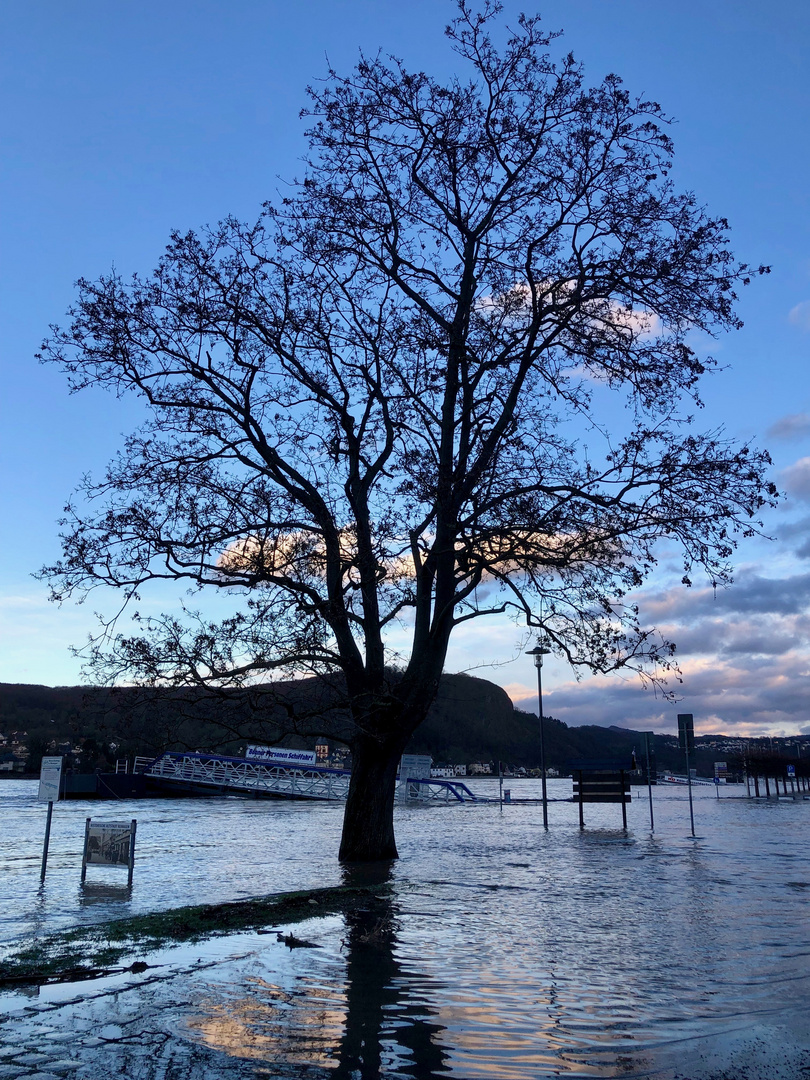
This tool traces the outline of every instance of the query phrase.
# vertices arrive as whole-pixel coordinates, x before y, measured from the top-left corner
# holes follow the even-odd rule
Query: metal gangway
[[[136,757],[133,772],[145,774],[158,788],[191,794],[195,791],[226,794],[248,794],[282,798],[341,801],[347,798],[350,775],[348,771],[310,765],[295,765],[251,760],[207,753],[167,751],[155,759]],[[438,803],[481,802],[462,782],[434,779],[404,777],[397,782],[397,800],[401,802]]]
[[[666,774],[658,773],[657,778],[657,782],[660,786],[667,783],[685,786],[689,784],[689,778],[684,775],[668,773]],[[691,780],[692,785],[699,786],[715,786],[715,781],[711,779],[699,778],[692,775]]]

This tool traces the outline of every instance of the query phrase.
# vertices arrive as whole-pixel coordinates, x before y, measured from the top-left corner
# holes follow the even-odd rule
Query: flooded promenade
[[[378,877],[381,888],[365,909],[347,916],[314,917],[290,929],[316,948],[290,948],[273,934],[243,933],[147,955],[147,971],[0,995],[0,1077],[126,1076],[135,1080],[195,1080],[199,1077],[426,1078],[660,1077],[664,1080],[790,1080],[810,1072],[810,801],[747,801],[740,787],[695,790],[696,840],[690,837],[686,789],[655,788],[655,832],[651,834],[645,790],[635,788],[624,834],[619,806],[586,806],[586,830],[580,833],[576,805],[554,801],[547,834],[536,804],[406,807],[397,814],[400,861]],[[5,947],[53,930],[191,903],[204,903],[346,882],[336,859],[342,806],[226,799],[57,804],[47,879],[38,884],[45,808],[35,802],[36,782],[0,783],[0,941]],[[93,867],[83,888],[78,880],[86,814],[102,819],[139,819],[134,886],[128,894],[125,873]],[[515,798],[537,795],[533,781],[509,781]],[[571,781],[551,781],[550,796],[570,795]],[[480,780],[475,789],[496,796],[497,782]]]

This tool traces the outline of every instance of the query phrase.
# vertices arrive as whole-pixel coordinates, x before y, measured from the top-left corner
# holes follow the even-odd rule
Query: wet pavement
[[[502,1048],[500,1067],[491,1064],[492,1047],[468,1047],[463,1068],[451,1036],[425,998],[420,1003],[412,993],[405,1007],[390,946],[394,929],[376,914],[372,916],[328,917],[291,928],[317,949],[289,949],[276,935],[244,934],[149,955],[151,966],[139,975],[126,973],[80,984],[46,986],[27,995],[5,995],[0,1001],[0,1079],[50,1080],[55,1077],[89,1080],[120,1076],[133,1080],[238,1080],[265,1077],[317,1080],[374,1080],[379,1077],[402,1078],[530,1075],[534,1077],[655,1077],[662,1080],[807,1080],[810,1056],[800,1034],[804,1022],[801,1010],[773,1025],[766,1016],[744,1018],[720,1031],[683,1033],[682,1045],[632,1047],[622,1040],[598,1061],[576,1061],[576,1053],[548,1056],[549,1047]],[[357,968],[342,985],[332,978],[346,960]]]

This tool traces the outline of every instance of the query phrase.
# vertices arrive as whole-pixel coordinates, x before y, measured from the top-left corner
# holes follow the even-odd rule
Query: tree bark
[[[386,739],[358,738],[352,748],[352,772],[344,817],[339,859],[344,862],[371,862],[398,858],[394,832],[393,817],[397,770],[407,736],[402,734]]]

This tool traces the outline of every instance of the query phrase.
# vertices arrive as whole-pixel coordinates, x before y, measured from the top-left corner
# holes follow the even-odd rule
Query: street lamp
[[[527,651],[526,655],[532,655],[537,670],[538,688],[538,706],[542,789],[543,822],[544,828],[548,830],[547,793],[544,742],[544,725],[542,695],[542,673],[543,656],[549,654],[550,650],[544,647],[544,641],[538,641],[538,645],[534,649]]]

